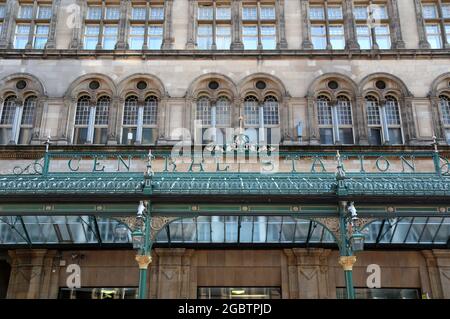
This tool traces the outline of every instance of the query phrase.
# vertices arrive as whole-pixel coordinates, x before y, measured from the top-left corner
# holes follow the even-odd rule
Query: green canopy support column
[[[346,212],[347,206],[347,201],[339,201],[339,211],[340,233],[340,251],[339,264],[343,267],[345,278],[346,291],[347,295],[347,299],[355,299],[355,295],[353,283],[353,275],[352,271],[353,269],[353,265],[356,261],[356,256],[353,255],[348,236],[347,237],[348,232]]]

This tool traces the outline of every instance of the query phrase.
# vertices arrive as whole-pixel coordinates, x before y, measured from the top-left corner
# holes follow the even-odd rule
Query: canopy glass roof
[[[319,223],[303,219],[297,219],[287,216],[201,216],[176,220],[165,227],[158,235],[156,240],[156,244],[171,244],[175,246],[179,244],[277,244],[281,246],[287,244],[334,244],[334,239],[330,232]],[[0,245],[4,246],[25,245],[60,245],[107,244],[131,244],[131,231],[117,231],[124,226],[116,219],[94,216],[0,216]],[[380,244],[387,245],[391,244],[440,246],[448,244],[450,239],[450,217],[399,217],[390,219],[378,220],[368,225],[364,232],[367,245],[373,245]]]

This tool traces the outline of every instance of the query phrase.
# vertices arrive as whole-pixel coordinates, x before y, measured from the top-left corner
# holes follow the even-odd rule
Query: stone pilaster
[[[302,33],[302,49],[313,49],[313,46],[311,40],[310,26],[309,17],[309,0],[300,0],[301,10]]]
[[[307,98],[307,110],[306,114],[308,121],[304,122],[307,130],[309,134],[309,143],[312,145],[316,145],[320,144],[319,130],[317,124],[316,114],[316,110],[313,96]]]
[[[445,138],[445,129],[443,125],[442,124],[442,118],[440,106],[440,101],[439,97],[435,96],[431,96],[433,97],[430,97],[431,103],[431,111],[433,127],[434,135],[436,136],[437,140],[444,140]]]
[[[194,49],[196,45],[196,38],[195,36],[197,20],[197,14],[196,10],[197,6],[197,0],[189,0],[188,17],[188,24],[187,33],[188,31],[187,38],[186,49]]]
[[[358,42],[357,43],[356,30],[355,21],[353,15],[353,0],[345,0],[343,3],[343,14],[345,30],[346,44],[346,49],[353,50],[359,50],[360,48]]]
[[[450,251],[442,249],[443,250],[433,250],[433,254],[435,258],[438,272],[438,277],[442,291],[441,298],[450,299]]]
[[[11,259],[11,273],[7,296],[8,299],[39,299],[56,298],[58,293],[58,286],[59,264],[56,257],[56,251],[51,251],[44,249],[14,250],[8,252]]]
[[[86,14],[87,8],[86,1],[77,0],[76,5],[71,7],[70,8],[70,15],[74,18],[70,23],[73,30],[72,33],[72,39],[69,46],[70,49],[82,49],[82,33],[84,22],[84,18]]]
[[[60,9],[60,0],[57,0],[52,2],[52,15],[49,28],[48,40],[45,46],[45,49],[55,49],[56,47],[56,30],[58,13]]]
[[[289,298],[312,299],[321,299],[332,298],[329,294],[329,286],[328,257],[330,253],[330,250],[320,249],[305,249],[295,248],[293,249],[285,249],[284,251],[287,257],[287,272],[289,287]],[[283,295],[288,294],[283,289]]]
[[[285,1],[283,0],[276,0],[276,7],[277,19],[278,23],[277,28],[278,36],[277,49],[286,49],[288,48],[288,44],[286,39],[285,8]]]
[[[6,3],[5,16],[0,37],[0,49],[3,49],[12,47],[12,34],[14,31],[15,22],[15,18],[17,14],[18,6],[18,2],[15,0],[8,0]]]
[[[392,47],[396,49],[401,49],[405,48],[405,44],[402,37],[402,33],[401,28],[400,19],[397,0],[391,0],[387,2],[389,15],[390,17],[390,26],[391,30],[393,30],[392,36],[393,40],[392,43]]]
[[[171,49],[173,48],[174,40],[172,33],[173,27],[173,0],[167,0],[163,3],[165,4],[164,11],[164,19],[163,38],[162,49],[167,50],[167,49]]]
[[[355,141],[359,144],[364,145],[368,145],[369,143],[368,138],[367,119],[365,111],[365,101],[364,97],[359,96],[358,98],[357,96],[355,100],[356,104],[354,108],[353,106],[353,111],[355,115],[356,123],[356,128],[355,133],[357,134],[356,136],[359,140]]]
[[[127,26],[127,18],[129,10],[130,10],[131,2],[126,0],[121,0],[120,3],[120,17],[118,29],[118,38],[117,42],[114,48],[120,50],[124,50],[128,49],[128,44],[126,40]]]
[[[430,44],[428,42],[426,38],[425,29],[425,22],[423,16],[421,1],[422,0],[414,0],[415,9],[416,13],[417,28],[419,39],[419,48],[429,49],[430,48]]]
[[[193,251],[182,248],[171,248],[167,249],[155,249],[155,252],[158,257],[157,274],[157,299],[186,299],[191,297],[190,291],[192,290],[190,277],[191,273],[190,269],[191,267],[191,258]]]

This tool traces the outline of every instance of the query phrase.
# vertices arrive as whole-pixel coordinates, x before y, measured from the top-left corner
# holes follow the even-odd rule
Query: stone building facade
[[[81,152],[168,151],[179,142],[201,144],[232,141],[235,128],[247,129],[250,143],[276,145],[284,151],[316,152],[327,151],[407,153],[412,156],[434,151],[433,142],[445,158],[450,148],[450,2],[446,0],[115,0],[90,1],[69,0],[0,0],[0,174],[11,174],[17,166],[24,167],[44,154],[43,142],[51,142],[51,150],[62,152]],[[155,248],[148,281],[150,298],[195,298],[215,287],[276,287],[281,298],[336,298],[345,286],[335,246],[316,244],[268,245],[262,249],[226,247],[212,243],[207,248],[193,244],[170,248],[163,245]],[[87,250],[82,246],[61,246],[39,241],[39,247],[30,249],[8,241],[5,234],[0,247],[2,297],[11,298],[56,298],[63,295],[67,274],[64,267],[75,259],[82,266],[82,287],[137,287],[138,272],[130,245]],[[408,246],[406,238],[399,246],[375,246],[361,254],[355,268],[355,286],[366,290],[367,264],[378,264],[383,269],[382,288],[416,290],[419,297],[450,298],[450,253],[447,242]],[[385,198],[368,200],[371,204],[407,206],[411,209],[428,205],[450,206],[447,193],[435,201]],[[56,192],[27,199],[28,203],[50,205],[78,197],[68,194],[56,196]],[[231,198],[223,198],[223,203],[262,203],[267,201],[236,194]],[[16,205],[23,201],[19,194],[7,196],[9,184],[5,184],[4,204]],[[321,203],[320,197],[305,200],[300,192],[287,201],[314,204]],[[199,195],[181,202],[217,203],[215,198]],[[83,202],[98,203],[108,199],[79,195]],[[450,223],[450,215],[442,213],[438,232]],[[19,208],[18,215],[34,213]],[[169,196],[155,202],[173,201]],[[139,202],[124,196],[124,201]],[[0,214],[11,215],[5,208]]]

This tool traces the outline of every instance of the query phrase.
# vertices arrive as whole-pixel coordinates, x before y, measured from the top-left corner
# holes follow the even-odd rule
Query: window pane
[[[278,125],[279,123],[278,101],[277,101],[276,97],[272,96],[268,96],[265,100],[264,105],[264,124],[267,125]]]
[[[353,136],[353,132],[352,128],[340,128],[339,131],[340,138],[340,142],[343,144],[347,144],[349,145],[354,144]]]
[[[261,26],[261,40],[263,48],[264,49],[276,49],[276,30],[275,26]]]
[[[243,20],[257,20],[257,7],[243,7],[243,16],[242,14]]]
[[[440,96],[440,105],[442,116],[443,121],[445,125],[450,125],[450,99],[446,96]]]
[[[342,50],[345,48],[345,44],[344,31],[343,26],[339,25],[340,26],[334,25],[336,26],[330,26],[329,28],[330,42],[333,50]]]
[[[26,24],[20,24],[16,26],[16,34],[15,39],[14,48],[19,49],[23,49],[25,48],[27,43],[28,43],[28,37],[30,30],[30,25]]]
[[[390,144],[402,144],[402,138],[401,129],[399,128],[390,128],[388,129],[389,135],[389,140]]]
[[[50,6],[39,6],[38,15],[38,19],[50,19],[52,14],[52,7]]]
[[[150,16],[151,20],[164,20],[164,8],[162,7],[151,7],[150,12]]]
[[[120,8],[118,7],[107,7],[106,10],[106,17],[104,17],[108,20],[118,20],[120,17]]]
[[[5,5],[0,5],[0,19],[3,19],[5,16]]]
[[[257,99],[252,96],[249,96],[245,98],[244,105],[244,121],[246,125],[258,125],[259,123],[259,106],[257,100]]]
[[[338,124],[341,125],[352,125],[352,118],[351,105],[349,100],[345,97],[338,97],[337,109],[338,117]]]
[[[371,11],[373,19],[387,19],[388,17],[387,9],[386,6],[376,4],[378,5],[371,5],[373,6],[369,8],[369,11]]]
[[[369,131],[369,141],[370,145],[380,145],[382,144],[381,135],[381,129],[377,128],[371,128]]]
[[[372,47],[371,34],[370,30],[368,26],[364,26],[358,25],[356,29],[357,33],[357,38],[360,49],[371,49]]]
[[[443,18],[450,18],[450,4],[442,4],[442,10]]]
[[[198,9],[198,19],[201,20],[212,20],[213,18],[213,7],[211,6],[200,6]]]
[[[133,7],[132,10],[131,19],[134,20],[145,20],[146,18],[146,8],[144,7]]]
[[[202,126],[203,125],[210,125],[211,123],[211,119],[210,102],[208,98],[202,97],[204,98],[200,98],[197,102],[196,115],[196,119],[201,121]]]
[[[143,115],[143,125],[156,125],[157,123],[157,119],[158,99],[154,96],[149,96],[145,101]]]
[[[377,100],[371,97],[367,97],[369,98],[366,98],[366,108],[368,120],[368,125],[379,125],[381,124],[379,108],[379,105]]]
[[[355,6],[354,9],[354,15],[355,19],[360,20],[366,20],[368,16],[367,7],[365,6]]]
[[[423,13],[423,17],[426,19],[432,19],[437,18],[437,9],[435,5],[433,4],[425,4],[427,5],[423,5],[423,10],[422,8]]]
[[[100,20],[101,18],[101,7],[95,6],[89,6],[88,8],[87,15],[87,19],[94,20]]]
[[[21,5],[19,11],[19,18],[26,19],[32,19],[33,17],[33,5]]]
[[[216,31],[216,43],[217,49],[222,50],[226,50],[230,49],[231,41],[231,26],[227,25],[229,26],[217,26]]]
[[[216,10],[216,19],[221,20],[230,20],[231,18],[231,11],[230,7],[217,7]]]
[[[95,117],[95,125],[108,125],[109,109],[110,103],[110,99],[107,97],[101,97],[97,103]]]
[[[75,119],[75,125],[88,125],[89,123],[90,105],[90,101],[89,97],[82,97],[78,100]]]
[[[3,106],[1,117],[0,124],[5,124],[9,125],[13,124],[14,119],[16,112],[16,97],[12,96],[11,96],[7,98],[6,98],[4,103]]]
[[[380,27],[375,27],[376,41],[380,49],[390,49],[391,47],[390,36],[389,27],[387,26],[378,26]]]
[[[243,29],[243,39],[244,47],[245,49],[256,50],[257,48],[258,43],[257,34],[257,27],[255,26],[244,26]]]
[[[329,6],[328,9],[328,19],[331,20],[338,20],[343,18],[342,11],[342,7],[340,6]]]
[[[104,30],[103,43],[103,49],[113,50],[115,47],[115,46],[117,39],[117,33],[118,29],[117,26],[105,26],[103,32]]]
[[[329,99],[325,97],[318,97],[317,102],[318,125],[332,125],[332,115],[331,108],[329,105]]]
[[[260,13],[260,18],[263,20],[275,20],[276,17],[275,12],[275,7],[271,6],[262,6],[261,9]]]
[[[319,6],[311,6],[309,9],[309,15],[311,20],[323,20],[325,19],[324,8]]]
[[[130,49],[134,50],[138,50],[142,49],[144,41],[145,26],[132,26],[130,29],[129,41],[129,45]]]
[[[211,49],[212,43],[212,25],[199,25],[198,28],[198,35],[197,40],[198,48],[201,49]]]
[[[321,128],[319,129],[320,139],[320,143],[323,144],[334,144],[333,137],[333,132],[332,128]]]
[[[321,25],[317,26],[312,26],[311,29],[311,38],[313,45],[314,49],[326,49],[327,42],[326,41],[326,35],[325,26]]]
[[[390,125],[400,125],[400,117],[398,104],[396,99],[392,97],[387,97],[386,102],[386,110],[387,124]]]

